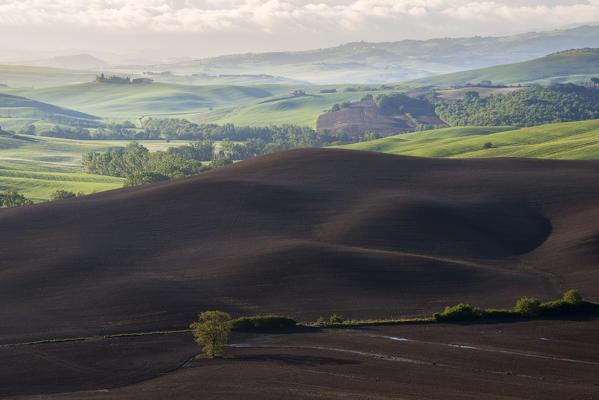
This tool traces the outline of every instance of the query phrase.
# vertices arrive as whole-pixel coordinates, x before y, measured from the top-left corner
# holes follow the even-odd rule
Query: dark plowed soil
[[[522,295],[555,298],[565,289],[578,288],[586,298],[599,300],[599,201],[599,162],[513,159],[459,160],[423,159],[354,151],[314,149],[276,153],[185,179],[22,208],[0,210],[0,343],[14,343],[28,340],[186,327],[199,310],[220,309],[234,314],[283,313],[305,321],[335,312],[350,318],[381,318],[428,315],[450,304],[466,301],[482,307],[510,307]]]
[[[37,399],[36,393],[45,393],[44,399],[298,399],[549,399],[599,399],[599,320],[581,321],[574,320],[462,325],[447,324],[330,330],[279,334],[235,334],[224,359],[185,361],[199,350],[193,345],[189,334],[143,338],[129,338],[0,349],[0,363],[13,366],[0,375],[0,395],[21,394],[23,399]]]

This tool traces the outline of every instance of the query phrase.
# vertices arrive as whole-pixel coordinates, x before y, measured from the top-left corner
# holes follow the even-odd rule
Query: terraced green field
[[[599,159],[599,119],[575,122],[550,124],[533,127],[517,129],[510,127],[459,127],[417,132],[392,136],[372,141],[353,144],[340,147],[349,149],[384,152],[389,153],[425,157],[476,158],[505,157],[518,157],[564,159]]]
[[[15,190],[36,201],[43,201],[49,199],[51,193],[60,189],[88,194],[122,187],[124,181],[119,178],[83,173],[81,165],[81,155],[86,152],[93,151],[104,151],[110,147],[126,146],[128,141],[82,141],[19,135],[15,137],[0,135],[0,191]],[[152,151],[160,150],[186,143],[186,141],[173,141],[169,143],[165,141],[142,141],[141,143]]]

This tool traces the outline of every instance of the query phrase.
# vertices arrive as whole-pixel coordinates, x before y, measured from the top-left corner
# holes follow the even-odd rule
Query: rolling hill
[[[529,84],[549,85],[558,83],[585,82],[599,75],[599,48],[585,48],[564,51],[552,54],[536,59],[519,63],[496,66],[423,78],[407,82],[406,85],[421,86],[435,86],[448,87],[456,85],[475,84],[486,80],[499,85]]]
[[[189,120],[202,121],[209,121],[221,124],[230,123],[241,126],[263,126],[291,124],[316,128],[317,120],[320,115],[328,111],[335,103],[356,102],[368,94],[390,93],[390,90],[378,90],[379,88],[345,85],[337,86],[310,86],[301,88],[306,92],[306,96],[291,96],[287,94],[270,98],[257,100],[231,107],[226,107],[206,113],[190,116]],[[336,89],[334,93],[321,93],[322,89],[327,90]],[[371,89],[378,89],[374,93]]]
[[[143,67],[155,70],[192,73],[225,74],[229,73],[272,74],[318,83],[382,83],[405,80],[463,70],[524,61],[567,49],[586,47],[596,47],[599,26],[582,26],[577,28],[499,37],[446,38],[426,40],[410,40],[378,43],[354,42],[335,47],[305,51],[249,54],[237,54],[178,63]]]
[[[554,299],[566,288],[577,288],[589,299],[598,299],[596,259],[599,212],[597,206],[597,162],[517,159],[456,160],[413,158],[377,153],[327,149],[311,149],[276,153],[172,182],[106,192],[80,198],[0,211],[0,293],[1,343],[51,337],[93,336],[108,333],[185,327],[200,310],[221,309],[237,315],[274,312],[311,320],[336,311],[349,318],[371,318],[430,314],[451,303],[470,302],[480,306],[509,307],[523,295]]]
[[[129,119],[133,120],[145,117],[165,117],[174,116],[188,119],[195,122],[233,123],[240,126],[262,126],[292,124],[315,127],[318,116],[329,109],[334,103],[355,102],[367,94],[391,93],[391,89],[358,85],[316,86],[301,86],[307,95],[297,97],[288,93],[297,86],[264,84],[247,86],[229,85],[182,85],[167,83],[159,83],[128,85],[90,82],[83,84],[69,85],[38,89],[0,89],[0,93],[23,96],[43,102],[51,103],[61,107],[71,108],[110,119],[122,120]],[[320,93],[327,89],[336,89],[335,93]]]
[[[108,67],[108,63],[90,54],[76,54],[72,55],[56,56],[51,58],[27,62],[28,65],[58,68],[83,70],[96,69],[96,70]]]
[[[33,100],[23,97],[0,93],[0,118],[33,118],[49,120],[56,118],[80,120],[91,120],[89,121],[99,120],[100,118],[93,115],[87,114],[77,111],[60,107],[50,104]]]
[[[422,124],[441,126],[448,126],[445,122],[439,119],[430,103],[418,101],[402,95],[403,101],[400,112],[399,107],[394,107],[390,110],[380,108],[373,99],[347,104],[343,108],[320,115],[317,121],[317,130],[321,133],[328,132],[333,134],[341,130],[350,136],[362,136],[367,132],[375,132],[380,135],[385,136],[415,130]]]
[[[599,120],[551,124],[517,129],[513,127],[457,127],[404,134],[340,147],[350,149],[383,152],[387,153],[426,157],[475,158],[506,157],[517,157],[563,159],[599,159]]]
[[[240,86],[223,85],[200,86],[157,83],[130,85],[91,82],[89,83],[60,86],[50,88],[27,90],[9,90],[4,93],[17,94],[37,100],[51,103],[63,107],[75,108],[80,111],[87,112],[107,118],[132,119],[147,116],[176,115],[209,111],[210,107],[214,108],[238,104],[289,92],[289,87],[276,85]]]

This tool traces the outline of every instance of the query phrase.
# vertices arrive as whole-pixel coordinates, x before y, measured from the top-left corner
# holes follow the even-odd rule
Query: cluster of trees
[[[341,144],[350,143],[347,138],[319,134],[312,128],[303,126],[289,125],[261,127],[237,126],[230,124],[219,125],[215,124],[197,124],[184,119],[150,119],[144,121],[142,128],[138,128],[132,123],[128,121],[108,124],[92,131],[82,127],[66,127],[56,126],[49,130],[37,133],[41,136],[45,136],[85,140],[91,139],[100,140],[152,140],[156,139],[177,140],[214,141],[228,140],[238,142],[246,142],[247,149],[237,148],[240,154],[246,153],[254,155],[295,148],[308,147],[317,147],[335,144]],[[34,125],[23,130],[23,133],[36,134]],[[248,156],[239,156],[234,159],[244,159]]]
[[[379,95],[374,99],[379,112],[384,115],[392,115],[409,114],[409,113],[417,115],[424,114],[434,114],[434,106],[428,101],[424,99],[415,98],[399,93],[385,95],[383,94]]]
[[[433,315],[433,321],[443,322],[462,321],[482,319],[507,318],[519,317],[532,318],[543,316],[571,315],[589,313],[596,314],[599,309],[599,304],[590,302],[583,299],[579,292],[575,290],[567,290],[561,299],[542,303],[536,298],[524,297],[518,300],[513,309],[482,309],[463,303],[453,306],[446,307],[444,311]]]
[[[575,121],[599,118],[599,92],[591,88],[571,84],[546,87],[539,87],[512,92],[507,94],[490,96],[486,98],[480,98],[477,92],[467,92],[462,100],[448,100],[438,99],[432,100],[435,104],[435,111],[444,120],[454,126],[474,125],[479,126],[497,125],[532,126],[547,123]]]
[[[84,196],[83,192],[76,193],[71,191],[65,190],[56,190],[56,191],[52,193],[50,197],[50,201],[54,201],[64,199],[74,198],[77,197]]]
[[[35,125],[29,125],[21,129],[19,133],[34,135],[36,132],[40,136],[82,140],[139,140],[148,138],[145,132],[138,129],[129,120],[121,123],[113,123],[102,125],[91,131],[82,125],[71,123],[67,126],[56,125],[48,130],[37,131]]]
[[[33,204],[32,200],[28,199],[24,195],[19,193],[15,191],[7,191],[5,192],[0,192],[0,207],[6,208],[11,207],[15,207],[29,205]]]
[[[155,182],[194,174],[231,163],[235,160],[243,160],[265,154],[295,148],[318,147],[339,143],[347,143],[356,139],[351,139],[346,136],[322,135],[310,128],[291,125],[259,128],[249,127],[237,128],[233,125],[197,125],[184,120],[171,119],[173,120],[156,120],[156,123],[146,127],[146,131],[169,132],[182,138],[195,137],[195,131],[202,139],[183,146],[170,148],[166,151],[149,152],[147,148],[135,142],[126,147],[112,148],[103,153],[90,152],[83,155],[82,162],[84,169],[89,173],[121,177],[127,178],[127,186]],[[125,123],[114,127],[124,132],[129,129]],[[214,139],[221,139],[217,152]],[[211,162],[207,165],[201,163]]]
[[[143,128],[147,139],[212,140],[217,141],[228,139],[235,141],[246,141],[250,139],[261,139],[266,143],[276,143],[285,148],[306,147],[324,144],[334,141],[336,138],[323,137],[310,127],[293,125],[288,124],[279,126],[253,127],[228,124],[219,125],[215,124],[196,124],[184,119],[149,119],[144,121]]]
[[[93,138],[88,129],[80,127],[68,127],[56,125],[49,130],[39,132],[39,136],[53,137],[58,138],[72,139],[83,140],[88,140]],[[35,134],[35,126],[30,125],[21,132],[27,134]]]
[[[7,191],[5,192],[0,192],[0,207],[4,208],[24,206],[33,204],[33,200],[29,199],[22,194],[18,192],[14,191]],[[56,200],[72,198],[81,196],[85,195],[82,192],[76,193],[66,190],[57,190],[50,195],[50,201],[56,201]]]
[[[210,143],[189,144],[182,149],[172,148],[166,151],[149,152],[146,147],[134,142],[125,147],[111,148],[104,153],[94,152],[85,153],[82,157],[82,163],[85,170],[89,173],[114,176],[127,178],[127,184],[148,183],[172,178],[176,178],[199,173],[210,168],[202,165],[201,159],[205,157],[206,147],[211,147]]]
[[[146,139],[147,135],[143,131],[138,129],[134,124],[129,121],[125,121],[120,123],[109,123],[99,128],[93,133],[92,138],[98,140],[139,140]]]

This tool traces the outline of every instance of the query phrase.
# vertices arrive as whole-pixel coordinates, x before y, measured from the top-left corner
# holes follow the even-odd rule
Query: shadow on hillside
[[[277,362],[292,365],[337,365],[358,364],[358,361],[328,357],[308,356],[303,356],[284,354],[279,355],[267,354],[261,355],[253,355],[237,356],[232,358],[233,360],[238,361],[261,362]]]

